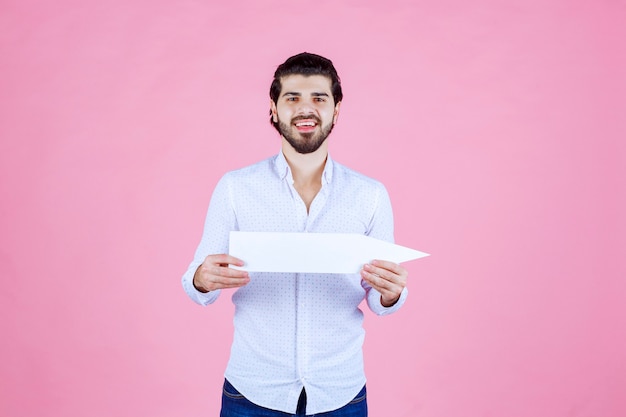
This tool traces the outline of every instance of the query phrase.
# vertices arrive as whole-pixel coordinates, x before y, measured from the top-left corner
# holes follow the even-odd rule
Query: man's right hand
[[[228,265],[243,266],[244,262],[239,259],[226,254],[220,254],[218,255],[210,255],[206,257],[203,263],[199,266],[194,275],[193,282],[194,287],[198,290],[205,293],[219,289],[240,287],[246,285],[250,280],[248,272],[234,269]]]

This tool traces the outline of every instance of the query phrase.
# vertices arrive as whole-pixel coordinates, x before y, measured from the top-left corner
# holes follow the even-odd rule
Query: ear
[[[333,125],[337,123],[339,113],[341,102],[338,102],[335,106],[333,117]]]
[[[270,99],[270,110],[273,122],[276,123],[278,122],[277,111],[276,105],[272,99]]]

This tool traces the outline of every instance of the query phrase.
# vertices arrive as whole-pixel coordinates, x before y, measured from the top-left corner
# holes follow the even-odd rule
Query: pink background
[[[366,358],[371,416],[472,417],[620,417],[626,415],[626,174],[625,75],[626,4],[622,1],[491,0],[465,1],[227,1],[45,1],[1,0],[0,5],[0,317],[0,416],[216,416],[231,337],[232,308],[228,294],[205,310],[188,301],[179,280],[195,249],[213,186],[223,173],[277,153],[280,141],[268,122],[268,90],[274,68],[288,56],[305,50],[329,56],[343,79],[345,97],[338,127],[330,138],[333,158],[386,183],[395,206],[397,242],[434,254],[429,258],[408,263],[411,295],[406,306],[393,317],[366,316]]]

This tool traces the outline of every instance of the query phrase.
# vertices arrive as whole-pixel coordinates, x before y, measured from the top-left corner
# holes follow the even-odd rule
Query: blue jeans
[[[300,416],[331,417],[367,417],[366,387],[364,386],[354,399],[346,405],[336,410],[312,415],[305,414],[306,408],[306,396],[304,392],[300,397],[296,414],[292,414],[261,407],[249,401],[240,393],[225,379],[223,390],[222,401],[222,408],[220,413],[220,417],[296,417]]]

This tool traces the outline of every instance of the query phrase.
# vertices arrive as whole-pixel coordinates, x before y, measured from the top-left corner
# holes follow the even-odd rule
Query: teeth
[[[315,123],[313,122],[300,122],[302,123],[298,123],[295,125],[299,127],[304,126],[315,126]]]

